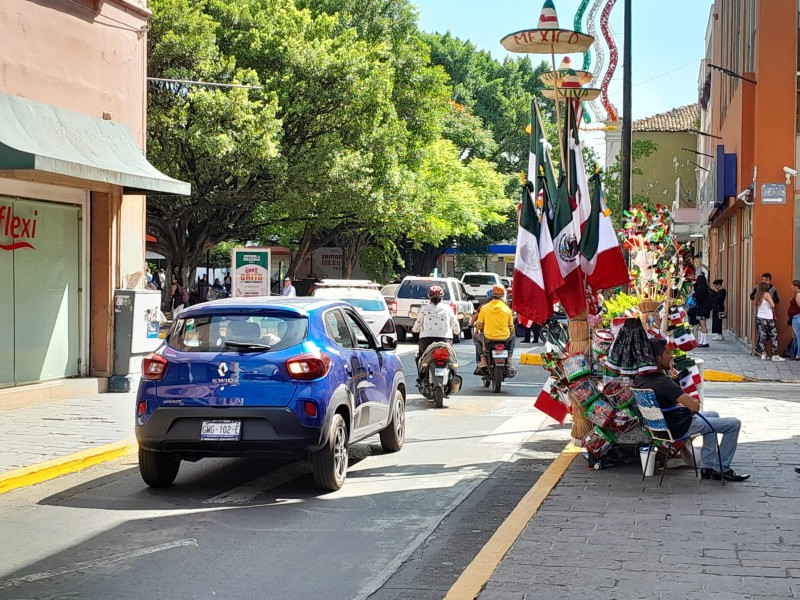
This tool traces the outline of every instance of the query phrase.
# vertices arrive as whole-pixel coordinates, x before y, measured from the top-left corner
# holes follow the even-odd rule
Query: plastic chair
[[[642,416],[642,424],[651,436],[646,463],[647,465],[654,446],[663,446],[665,450],[665,459],[663,464],[659,486],[663,484],[664,475],[666,470],[668,460],[675,457],[685,443],[689,442],[696,478],[698,475],[698,471],[694,449],[691,444],[692,440],[703,435],[698,433],[691,436],[687,435],[677,439],[673,437],[668,427],[663,413],[673,410],[689,410],[678,406],[665,410],[661,408],[657,400],[655,393],[652,389],[641,389],[631,388],[635,402]],[[721,453],[716,432],[707,420],[702,415],[698,414],[711,428],[717,450],[719,465],[719,472],[722,473]],[[646,476],[643,468],[643,482]],[[724,477],[721,477],[722,485],[724,486]]]

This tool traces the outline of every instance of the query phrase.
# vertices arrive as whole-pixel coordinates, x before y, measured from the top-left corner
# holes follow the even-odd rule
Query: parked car
[[[499,274],[488,272],[469,272],[462,275],[461,281],[468,293],[474,296],[478,301],[480,305],[488,301],[487,295],[492,289],[493,285],[504,285]]]
[[[173,484],[182,460],[195,461],[203,457],[258,455],[310,455],[316,484],[324,490],[338,490],[346,480],[349,445],[378,433],[385,452],[399,451],[404,441],[406,385],[394,338],[385,335],[377,339],[356,309],[346,302],[309,298],[258,298],[220,300],[189,307],[174,321],[164,345],[144,359],[136,409],[136,434],[139,445],[139,470],[146,484],[158,488]]]
[[[317,287],[311,295],[316,298],[341,300],[347,302],[355,307],[369,326],[375,336],[389,335],[396,339],[396,328],[386,302],[380,291],[371,287]]]
[[[381,285],[371,280],[339,279],[322,279],[315,284],[315,289],[324,288],[344,288],[348,289],[357,288],[362,288],[378,290],[381,290]]]
[[[511,278],[505,277],[501,277],[501,281],[506,289],[506,298],[507,302],[511,307],[513,296],[513,290],[512,286],[513,282]]]
[[[460,281],[455,278],[409,276],[404,278],[397,290],[392,312],[397,331],[399,341],[405,341],[407,336],[416,320],[418,312],[421,306],[428,303],[428,290],[435,285],[441,286],[444,290],[443,303],[451,308],[459,322],[462,335],[454,337],[454,342],[458,343],[462,337],[469,339],[472,335],[469,322],[475,309],[473,303],[474,298],[466,291]]]
[[[387,303],[387,304],[391,304],[394,300],[396,296],[396,292],[400,285],[399,283],[395,283],[391,284],[388,284],[382,287],[380,291]]]

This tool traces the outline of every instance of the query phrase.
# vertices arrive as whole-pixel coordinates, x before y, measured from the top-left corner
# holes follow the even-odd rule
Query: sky
[[[704,56],[705,37],[712,0],[632,0],[633,77],[632,114],[634,119],[644,118],[698,101],[699,63]],[[421,30],[435,32],[450,31],[454,36],[472,41],[478,48],[491,52],[495,58],[501,59],[508,54],[500,44],[500,39],[509,33],[536,27],[543,0],[412,0],[419,10]],[[610,17],[610,25],[619,49],[619,64],[609,87],[610,99],[622,118],[622,72],[624,0],[617,0]],[[580,0],[555,0],[561,28],[571,29]],[[603,156],[602,136],[595,134],[583,138]],[[582,66],[582,55],[571,55],[573,63]],[[597,33],[605,45],[600,29],[598,12]],[[609,50],[604,46],[607,67]]]

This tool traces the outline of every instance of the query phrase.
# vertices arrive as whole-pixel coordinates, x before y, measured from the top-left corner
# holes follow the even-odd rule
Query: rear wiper
[[[271,346],[263,344],[247,342],[230,341],[226,341],[223,345],[227,348],[234,349],[241,351],[249,350],[258,351],[267,351],[271,350]]]

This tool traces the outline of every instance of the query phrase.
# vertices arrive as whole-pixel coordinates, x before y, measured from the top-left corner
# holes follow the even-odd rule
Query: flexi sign
[[[4,204],[0,204],[0,241],[3,237],[13,240],[8,244],[0,243],[0,250],[9,251],[23,249],[30,249],[35,250],[33,243],[35,241],[36,233],[38,210],[33,210],[33,217],[28,218],[15,215],[13,213],[12,207]]]

